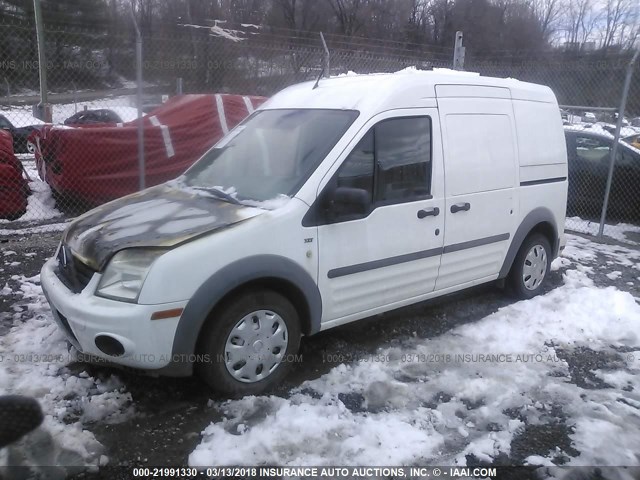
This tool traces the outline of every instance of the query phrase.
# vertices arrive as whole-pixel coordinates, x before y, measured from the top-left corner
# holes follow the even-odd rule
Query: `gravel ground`
[[[221,415],[213,405],[220,399],[214,396],[195,378],[177,379],[148,377],[109,368],[74,364],[69,367],[72,372],[87,370],[92,377],[101,378],[116,373],[132,397],[136,415],[119,423],[94,422],[85,425],[105,447],[110,465],[186,465],[188,456],[201,441],[201,432]],[[274,395],[286,398],[291,390],[307,380],[318,378],[340,363],[339,359],[354,360],[376,352],[379,348],[396,345],[409,338],[434,338],[464,324],[473,323],[514,302],[494,285],[490,284],[409,307],[325,332],[303,340],[301,348],[303,362],[296,364],[293,372]],[[44,260],[53,254],[60,234],[40,234],[29,237],[11,238],[0,243],[0,290],[5,285],[14,292],[20,288],[20,278],[37,275]],[[562,422],[562,415],[549,415],[553,420],[546,424],[528,425],[513,439],[510,454],[495,459],[495,465],[522,464],[523,459],[532,455],[544,455],[551,450],[559,449],[569,456],[577,454],[569,436],[571,427]],[[597,286],[611,286],[632,293],[638,303],[640,276],[637,264],[623,265],[602,252],[589,261],[590,276]],[[619,361],[584,348],[557,353],[569,366],[571,379],[576,385],[605,388],[601,379],[594,376],[592,372]],[[5,335],[11,325],[14,313],[22,308],[16,294],[0,295],[0,336]],[[361,409],[362,397],[346,394],[341,399],[348,409]],[[562,283],[562,268],[550,273],[547,289],[553,289]],[[482,463],[477,459],[469,458],[472,463]]]

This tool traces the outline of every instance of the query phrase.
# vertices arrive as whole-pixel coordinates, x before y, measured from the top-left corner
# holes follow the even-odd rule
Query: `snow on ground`
[[[634,245],[638,245],[639,243],[629,238],[627,234],[636,234],[640,233],[640,226],[626,223],[611,224],[607,223],[604,229],[604,235],[617,240]],[[567,217],[565,224],[566,228],[575,231],[595,236],[598,234],[599,228],[599,221],[585,220],[579,217],[575,216],[573,217]]]
[[[98,99],[91,101],[80,101],[76,103],[58,104],[52,104],[52,116],[53,123],[62,124],[66,119],[85,108],[90,109],[109,109],[114,111],[122,118],[123,122],[134,121],[137,117],[137,109],[135,105],[135,96],[128,95],[115,97]],[[4,107],[0,113],[8,118],[14,126],[19,127],[33,125],[42,125],[44,122],[33,116],[31,106],[14,106],[12,107]]]
[[[29,236],[47,232],[63,232],[69,225],[68,221],[65,222],[55,223],[19,228],[0,228],[0,237],[17,236]],[[0,227],[2,224],[0,220]]]
[[[623,247],[598,244],[570,235],[565,258],[554,261],[554,270],[564,265],[563,285],[542,296],[526,301],[516,302],[474,323],[468,324],[431,339],[407,339],[395,346],[379,350],[378,355],[350,364],[342,364],[316,380],[306,381],[287,398],[272,396],[247,397],[214,405],[225,417],[204,429],[202,442],[189,457],[190,465],[326,465],[377,465],[446,464],[465,465],[469,460],[491,462],[501,455],[509,455],[513,439],[534,425],[565,424],[570,428],[571,451],[556,450],[524,459],[528,464],[611,465],[640,465],[640,307],[631,294],[609,287],[597,288],[589,277],[598,253],[610,255],[613,263],[640,265],[640,253]],[[580,355],[605,356],[611,360],[584,378],[576,376],[574,359]]]
[[[554,262],[571,261],[576,262],[576,268],[592,273],[592,267],[585,266],[585,264],[596,262],[598,253],[607,257],[607,264],[611,266],[619,265],[625,267],[630,267],[640,270],[640,250],[614,244],[597,243],[585,238],[573,235],[567,235],[568,241],[561,258]]]
[[[203,440],[188,458],[191,465],[242,464],[319,465],[463,464],[481,461],[490,462],[510,453],[514,439],[534,426],[566,425],[571,444],[523,459],[528,464],[611,465],[640,465],[640,307],[632,295],[612,287],[600,288],[591,279],[597,267],[611,274],[624,268],[640,269],[640,251],[622,246],[596,243],[570,234],[562,257],[553,262],[553,270],[563,269],[563,285],[536,299],[513,303],[484,318],[429,339],[399,338],[373,355],[354,363],[339,365],[320,378],[303,383],[286,397],[262,396],[212,403],[225,419],[210,424],[203,433]],[[39,399],[47,416],[43,427],[0,455],[0,465],[15,462],[33,465],[94,465],[107,463],[104,450],[89,429],[93,422],[117,422],[134,415],[131,397],[115,375],[91,376],[73,363],[62,333],[55,325],[37,277],[12,277],[19,284],[18,299],[12,303],[11,311],[0,316],[13,325],[0,339],[0,392],[32,395]],[[587,358],[586,372],[580,373],[575,358]],[[2,252],[6,263],[18,256],[11,249]],[[12,295],[10,286],[1,286],[0,295]]]
[[[16,221],[21,222],[40,223],[62,217],[62,213],[56,208],[55,202],[48,184],[39,178],[35,162],[32,157],[29,159],[22,159],[23,166],[29,178],[29,186],[31,190],[28,200],[27,210],[25,214],[15,221],[0,219],[0,236],[33,234],[46,231],[63,231],[67,226],[66,222],[51,224],[23,227],[18,229],[12,228],[4,228],[15,224]]]
[[[108,109],[112,110],[119,115],[123,122],[134,121],[137,117],[137,109],[135,105],[135,96],[122,96],[118,97],[100,99],[92,101],[83,101],[76,104],[57,104],[53,106],[53,123],[62,123],[68,118],[78,112],[82,111],[85,107],[90,110],[95,109]]]
[[[103,454],[103,447],[85,426],[93,422],[115,422],[123,420],[132,414],[131,398],[115,375],[109,375],[104,378],[94,378],[82,370],[77,374],[67,367],[74,357],[68,353],[66,340],[55,324],[39,283],[39,275],[31,278],[13,277],[20,284],[19,299],[12,304],[13,312],[8,314],[12,319],[13,325],[7,333],[0,337],[0,395],[13,394],[33,396],[39,400],[45,414],[44,425],[10,448],[0,451],[0,465],[58,465],[67,468],[75,466],[97,465],[108,460]],[[9,294],[5,285],[0,295]]]
[[[6,117],[14,127],[19,128],[27,126],[44,124],[44,121],[32,116],[31,107],[23,107],[19,106],[0,110],[0,114]]]

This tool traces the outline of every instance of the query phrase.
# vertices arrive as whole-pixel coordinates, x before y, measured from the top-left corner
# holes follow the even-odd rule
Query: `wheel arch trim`
[[[275,280],[288,283],[302,294],[307,308],[309,319],[301,318],[301,331],[308,335],[316,333],[320,330],[322,307],[321,295],[316,283],[308,272],[300,265],[285,257],[265,254],[248,257],[234,262],[219,270],[203,282],[188,302],[176,328],[172,350],[172,361],[164,373],[168,375],[184,376],[192,373],[194,356],[199,335],[210,313],[228,294],[253,282]]]
[[[500,270],[498,278],[501,279],[506,278],[510,271],[514,260],[524,241],[532,231],[539,227],[551,229],[553,237],[550,241],[552,250],[551,255],[551,261],[557,256],[559,247],[559,240],[558,230],[554,215],[548,208],[542,207],[538,207],[527,214],[518,227],[514,235]]]

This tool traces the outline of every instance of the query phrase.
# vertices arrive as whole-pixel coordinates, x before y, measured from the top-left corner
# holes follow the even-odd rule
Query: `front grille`
[[[56,273],[59,279],[74,293],[80,293],[88,284],[96,271],[81,261],[73,255],[68,247],[61,245],[57,256],[58,262]]]

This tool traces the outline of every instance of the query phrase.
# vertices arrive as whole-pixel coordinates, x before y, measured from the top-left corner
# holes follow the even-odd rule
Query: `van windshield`
[[[242,124],[237,127],[220,141],[186,172],[182,179],[186,186],[215,192],[225,200],[251,200],[260,202],[273,199],[283,195],[294,195],[358,116],[358,112],[349,110],[296,109],[258,111]]]

